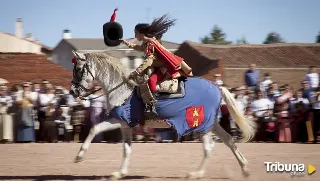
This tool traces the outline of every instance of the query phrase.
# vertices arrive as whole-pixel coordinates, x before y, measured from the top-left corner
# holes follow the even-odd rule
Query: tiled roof
[[[45,55],[34,54],[28,53],[0,53],[0,65],[1,69],[0,73],[0,77],[5,79],[9,81],[9,87],[15,84],[19,84],[22,82],[26,81],[39,82],[43,79],[47,79],[54,85],[59,85],[63,86],[69,90],[72,73],[68,71],[60,66],[47,60],[49,58]]]
[[[306,68],[309,66],[313,65],[320,68],[320,44],[296,43],[287,43],[273,44],[263,45],[265,44],[257,45],[248,44],[246,45],[208,45],[195,43],[187,41],[181,45],[177,52],[181,55],[186,54],[191,51],[196,52],[197,56],[192,58],[199,63],[196,59],[200,57],[204,57],[205,59],[213,61],[220,60],[224,68],[247,68],[249,64],[254,63],[256,64],[258,68]],[[192,59],[190,56],[188,59]]]

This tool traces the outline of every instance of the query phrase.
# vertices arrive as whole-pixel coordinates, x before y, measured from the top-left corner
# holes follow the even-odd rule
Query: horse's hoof
[[[74,163],[78,163],[83,161],[83,156],[81,156],[77,155],[74,161]]]
[[[199,179],[204,177],[204,171],[198,171],[196,172],[192,172],[188,173],[187,178],[188,179]]]
[[[245,177],[249,177],[250,175],[250,171],[247,166],[243,166],[242,169],[242,173]]]
[[[121,172],[113,172],[111,175],[112,177],[116,179],[120,179],[126,176],[126,174]]]

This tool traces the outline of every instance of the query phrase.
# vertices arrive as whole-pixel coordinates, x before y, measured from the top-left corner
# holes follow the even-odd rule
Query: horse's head
[[[88,59],[87,61],[87,55],[85,54],[74,51],[71,52],[73,52],[75,56],[72,60],[74,65],[73,70],[73,77],[71,83],[71,85],[70,94],[74,96],[75,97],[86,97],[91,86],[95,78],[95,73],[91,63]]]

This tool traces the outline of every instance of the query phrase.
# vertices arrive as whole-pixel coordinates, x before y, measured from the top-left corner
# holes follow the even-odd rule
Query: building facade
[[[62,36],[62,40],[58,44],[53,50],[50,60],[51,61],[61,66],[70,71],[72,71],[73,67],[71,60],[74,56],[71,50],[74,50],[82,53],[99,52],[104,52],[110,54],[110,55],[120,59],[120,61],[130,69],[134,69],[142,63],[143,59],[143,53],[133,50],[122,44],[118,46],[114,47],[107,47],[104,43],[103,38],[72,38],[72,34],[71,34],[70,30],[64,30]],[[164,41],[162,41],[164,46],[172,52],[176,51],[180,44]],[[127,40],[136,44],[142,44],[135,39],[129,39]]]
[[[23,24],[23,20],[21,18],[17,18],[16,22],[15,23],[15,34],[12,34],[4,32],[0,32],[0,52],[7,53],[27,53],[46,54],[50,54],[52,48],[51,48],[40,43],[40,41],[33,37],[34,36],[30,33],[29,33],[24,36]]]
[[[255,64],[260,73],[260,82],[263,78],[263,74],[267,72],[271,74],[273,80],[277,82],[279,85],[288,84],[296,88],[301,87],[301,82],[304,78],[310,66],[314,66],[318,69],[320,69],[320,44],[306,43],[286,43],[262,45],[253,45],[249,44],[239,45],[209,45],[196,43],[187,41],[182,44],[176,52],[176,54],[184,58],[187,63],[193,68],[194,75],[203,77],[209,80],[213,80],[215,74],[221,74],[223,82],[229,87],[235,87],[244,85],[245,73],[248,69],[250,64]]]

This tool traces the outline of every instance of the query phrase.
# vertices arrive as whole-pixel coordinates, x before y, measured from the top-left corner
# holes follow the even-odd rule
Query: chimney
[[[15,28],[15,36],[19,38],[23,38],[23,23],[22,18],[18,18],[16,19]]]
[[[25,38],[28,40],[33,41],[34,41],[34,36],[33,38],[32,33],[27,33]]]
[[[66,29],[64,30],[63,31],[63,39],[71,39],[72,38],[71,31],[67,29]]]

